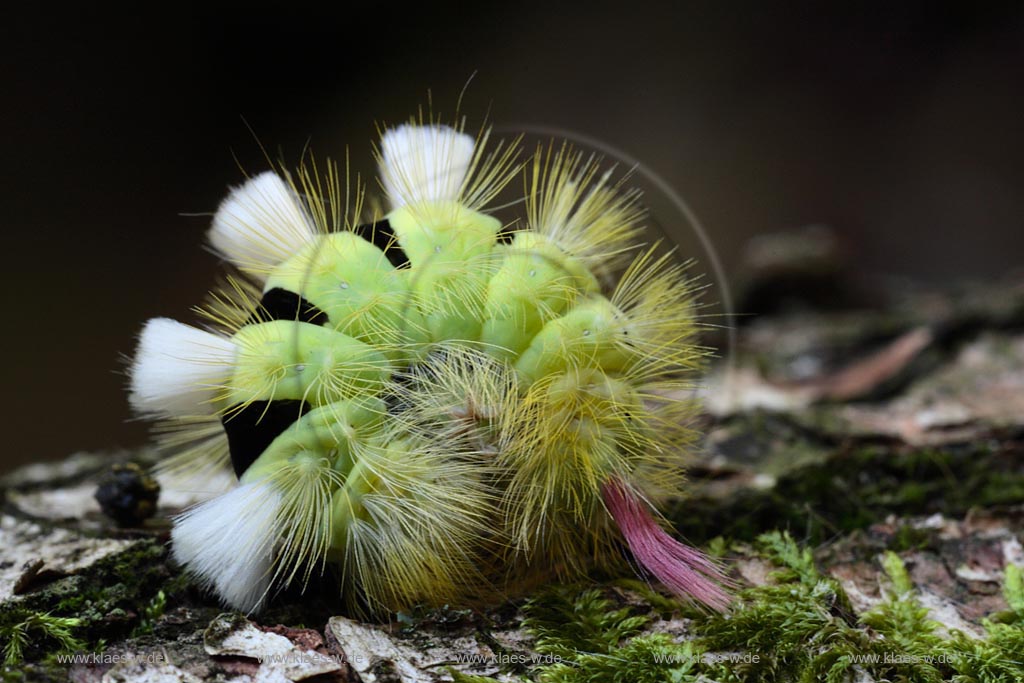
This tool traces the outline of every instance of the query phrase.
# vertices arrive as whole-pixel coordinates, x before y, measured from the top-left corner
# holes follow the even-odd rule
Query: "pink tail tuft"
[[[716,564],[701,552],[674,539],[658,525],[647,505],[617,478],[612,478],[602,486],[602,493],[607,508],[622,532],[635,558],[655,577],[680,597],[698,601],[716,610],[724,610],[732,599],[721,585],[729,583]]]

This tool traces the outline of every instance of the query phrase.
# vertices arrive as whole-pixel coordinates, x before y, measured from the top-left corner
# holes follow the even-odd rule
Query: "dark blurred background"
[[[266,166],[254,133],[273,155],[296,160],[308,140],[318,155],[340,156],[348,143],[356,169],[373,171],[369,149],[376,123],[407,119],[431,88],[435,109],[449,113],[473,73],[462,109],[477,124],[487,115],[505,132],[529,124],[567,129],[620,149],[666,179],[700,215],[729,273],[743,268],[744,246],[752,237],[819,224],[830,225],[855,269],[939,283],[1000,276],[1020,266],[1024,252],[1024,5],[961,3],[942,9],[935,3],[649,3],[635,1],[565,7],[511,3],[332,4],[331,8],[183,7],[135,15],[57,8],[5,19],[2,102],[6,330],[4,336],[6,444],[0,453],[0,470],[23,462],[61,457],[75,450],[137,445],[145,440],[145,425],[128,421],[122,361],[144,319],[165,315],[187,320],[215,276],[216,260],[201,248],[208,215],[230,186]],[[703,264],[709,260],[684,224],[655,191],[656,218]]]

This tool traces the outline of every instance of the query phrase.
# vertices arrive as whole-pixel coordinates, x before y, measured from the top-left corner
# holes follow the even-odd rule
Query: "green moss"
[[[1016,565],[1008,565],[1005,570],[1004,589],[1004,596],[1011,610],[1017,614],[1019,618],[1024,618],[1024,569]]]
[[[600,654],[608,654],[615,650],[623,640],[639,633],[650,622],[651,617],[645,614],[636,614],[629,608],[614,608],[612,601],[597,590],[589,590],[579,593],[571,587],[556,587],[527,602],[524,607],[525,617],[522,625],[532,632],[536,639],[535,649],[538,653],[568,660],[581,652]]]
[[[581,591],[571,587],[556,587],[529,601],[524,607],[526,617],[522,625],[536,636],[535,651],[555,661],[536,669],[535,680],[545,683],[659,683],[663,681],[694,681],[704,651],[692,642],[677,643],[665,634],[642,633],[655,620],[655,616],[632,607],[619,607],[610,597],[595,589]],[[661,609],[679,605],[662,596],[657,605]],[[629,589],[637,589],[637,585],[629,584]]]
[[[1024,650],[1024,569],[1015,565],[1007,565],[1003,592],[1010,609],[982,622],[988,635],[986,639],[976,639],[954,632],[950,649],[956,657],[957,683],[1009,683],[1024,680],[1024,666],[1021,655]]]
[[[41,641],[54,640],[60,651],[69,652],[82,649],[84,645],[74,634],[82,625],[82,621],[76,618],[54,616],[48,613],[28,614],[22,621],[0,629],[0,639],[4,643],[3,647],[4,665],[9,666],[19,664],[23,661],[26,648],[30,645],[38,645]]]
[[[931,537],[927,530],[915,527],[908,524],[904,524],[898,527],[890,543],[890,549],[897,552],[913,550],[920,550],[925,548],[930,544]]]
[[[891,514],[900,516],[942,513],[948,516],[962,516],[972,507],[1010,503],[1024,499],[1024,467],[1010,452],[981,445],[933,450],[899,450],[889,446],[870,445],[840,450],[788,426],[779,426],[776,420],[761,424],[759,433],[746,434],[752,423],[744,422],[736,427],[746,438],[757,440],[758,445],[736,448],[741,451],[765,449],[773,454],[754,457],[751,464],[759,472],[762,458],[773,459],[794,449],[800,452],[817,452],[818,456],[802,465],[793,464],[779,475],[773,488],[765,490],[742,488],[726,498],[702,496],[698,486],[693,494],[669,511],[669,516],[692,542],[700,544],[720,535],[737,540],[749,541],[772,529],[794,529],[814,544],[839,534],[867,527]]]
[[[652,634],[632,638],[613,654],[595,653],[581,653],[571,661],[561,662],[545,667],[539,674],[537,680],[541,683],[653,683],[697,681],[704,652],[693,642],[676,643],[666,634]]]
[[[167,594],[161,589],[152,599],[148,605],[141,611],[139,623],[133,631],[132,637],[137,637],[143,635],[151,634],[157,621],[162,617],[166,610],[167,600]]]
[[[788,533],[775,532],[764,534],[757,539],[762,555],[781,568],[771,573],[771,578],[781,582],[791,582],[795,581],[807,585],[813,585],[819,583],[820,577],[810,548],[800,548]]]
[[[696,609],[657,591],[648,583],[637,579],[629,578],[619,578],[614,581],[615,586],[624,588],[638,595],[655,610],[664,619],[671,618],[671,614],[683,611],[692,611]]]
[[[716,536],[708,541],[704,549],[711,558],[723,558],[728,551],[730,543],[722,536]]]
[[[838,582],[819,574],[809,549],[799,547],[788,533],[772,532],[757,539],[760,553],[779,568],[769,576],[775,583],[750,589],[741,593],[736,607],[728,613],[713,615],[695,626],[706,649],[717,652],[748,651],[758,656],[740,664],[719,663],[719,669],[741,675],[740,680],[799,680],[808,672],[826,676],[846,667],[830,646],[844,641],[857,634],[851,626],[855,619],[848,599]]]
[[[66,620],[69,635],[81,649],[126,635],[140,619],[153,618],[154,597],[161,591],[171,596],[181,584],[178,576],[166,566],[166,548],[153,540],[143,540],[123,551],[97,562],[82,573],[63,578],[39,590],[0,606],[0,634],[14,633],[20,623],[30,623],[40,615]],[[40,661],[53,651],[53,647],[61,638],[30,638],[22,641],[21,654],[26,661]]]
[[[220,647],[225,640],[235,633],[247,627],[249,623],[248,619],[242,614],[235,612],[226,612],[221,614],[209,623],[203,634],[203,642],[215,648]]]
[[[890,597],[879,606],[863,615],[860,620],[862,624],[871,628],[884,642],[880,644],[873,641],[873,649],[884,647],[883,653],[899,653],[898,657],[889,657],[895,661],[892,669],[907,678],[924,682],[939,682],[944,680],[942,665],[937,654],[944,651],[945,641],[935,633],[940,625],[929,618],[929,611],[917,600],[911,580],[903,562],[897,554],[887,550],[883,557],[882,565],[891,583]]]
[[[467,674],[460,672],[457,670],[449,667],[446,671],[452,677],[453,683],[494,683],[497,679],[490,677]]]
[[[858,618],[839,582],[819,572],[812,554],[784,532],[773,532],[757,538],[757,554],[775,565],[768,584],[741,590],[733,607],[726,614],[694,615],[689,640],[674,639],[665,633],[650,632],[666,614],[646,613],[639,607],[621,607],[608,594],[592,589],[557,588],[527,603],[525,625],[538,638],[538,650],[556,656],[559,661],[533,670],[534,679],[543,683],[587,683],[601,681],[686,681],[709,680],[751,683],[758,681],[844,682],[852,680],[856,670],[862,670],[874,680],[970,683],[1007,683],[1024,680],[1024,577],[1019,567],[1007,567],[1004,591],[1010,609],[983,622],[988,636],[979,640],[955,631],[945,635],[923,606],[901,558],[891,550],[882,556],[884,601]]]

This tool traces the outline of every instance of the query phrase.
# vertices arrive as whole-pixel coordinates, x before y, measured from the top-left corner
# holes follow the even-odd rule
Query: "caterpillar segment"
[[[222,468],[229,459],[239,481],[233,489],[178,516],[172,535],[175,556],[200,582],[235,609],[260,610],[275,589],[334,568],[348,604],[379,612],[424,604],[470,604],[506,594],[542,576],[578,577],[595,566],[624,567],[627,548],[644,569],[682,597],[720,610],[728,603],[725,580],[718,566],[672,537],[653,505],[683,487],[680,453],[694,446],[692,379],[707,354],[696,342],[695,288],[672,254],[640,244],[642,212],[637,195],[568,146],[540,148],[525,172],[525,221],[505,224],[486,208],[519,169],[515,144],[487,147],[488,131],[477,136],[423,119],[383,132],[377,153],[389,213],[360,223],[362,190],[350,207],[333,166],[323,179],[306,167],[293,175],[260,174],[232,192],[217,212],[209,238],[215,250],[242,274],[223,283],[202,311],[210,331],[156,318],[143,329],[131,374],[131,403],[140,414],[159,417],[169,471]]]
[[[387,253],[397,253],[400,249],[392,248],[386,252],[354,232],[345,231],[326,235],[317,243],[308,245],[280,265],[266,281],[264,300],[273,292],[284,292],[307,301],[305,305],[297,301],[289,307],[285,307],[276,319],[282,319],[285,314],[319,323],[381,350],[390,360],[407,364],[414,359],[407,356],[409,350],[423,347],[428,341],[424,319],[410,289],[409,278],[389,260]]]

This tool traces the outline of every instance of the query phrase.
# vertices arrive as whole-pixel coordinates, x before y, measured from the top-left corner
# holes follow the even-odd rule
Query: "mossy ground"
[[[725,427],[741,436],[724,444],[731,462],[746,462],[756,471],[777,474],[775,485],[764,489],[743,485],[724,493],[706,486],[695,473],[694,493],[668,510],[668,516],[692,543],[702,544],[718,536],[749,541],[770,530],[789,529],[814,545],[840,534],[864,528],[891,515],[901,516],[939,513],[956,518],[975,508],[1018,503],[1024,499],[1024,450],[1016,439],[994,440],[945,447],[922,449],[881,442],[833,439],[788,420],[758,413],[734,420]],[[775,461],[786,462],[774,473],[771,467]]]
[[[922,606],[900,556],[888,551],[882,558],[884,601],[866,613],[856,614],[840,582],[819,572],[810,551],[797,545],[788,534],[772,532],[757,539],[757,554],[776,566],[768,583],[740,591],[736,605],[726,614],[706,614],[679,605],[673,614],[689,618],[687,640],[657,631],[666,618],[663,605],[618,607],[613,591],[559,587],[528,601],[524,625],[536,635],[538,653],[554,655],[560,661],[534,668],[528,678],[545,683],[641,683],[660,681],[850,681],[858,671],[874,680],[973,683],[1008,683],[1024,680],[1024,578],[1020,567],[1008,566],[1003,590],[1009,609],[984,620],[985,637],[978,639],[957,631],[947,632]]]
[[[56,660],[58,655],[77,652],[101,652],[108,642],[131,635],[137,629],[151,629],[169,595],[177,598],[188,586],[182,576],[167,566],[167,548],[154,540],[144,539],[124,551],[101,560],[82,573],[62,578],[21,598],[0,605],[0,639],[5,649],[4,680],[45,680],[52,675],[63,681],[67,665]],[[11,644],[16,642],[15,651],[11,651]]]
[[[929,531],[909,523],[896,528],[877,568],[883,599],[875,608],[857,613],[840,582],[821,571],[808,545],[797,544],[787,532],[762,533],[752,544],[717,539],[707,547],[731,563],[745,559],[769,562],[774,569],[765,583],[740,590],[733,608],[724,615],[711,614],[680,604],[639,581],[606,578],[590,586],[558,586],[541,591],[524,602],[503,606],[502,621],[519,609],[522,629],[531,637],[535,663],[511,665],[506,672],[520,680],[547,683],[690,681],[847,681],[859,670],[879,680],[982,682],[1024,681],[1024,579],[1019,568],[1008,567],[1003,591],[1008,608],[983,620],[983,639],[943,628],[922,605],[900,557],[935,542]],[[96,653],[113,644],[121,651],[164,644],[201,631],[217,611],[209,599],[195,592],[167,562],[165,545],[147,539],[77,575],[65,578],[0,609],[0,631],[9,647],[14,631],[23,630],[19,654],[27,664],[5,669],[4,680],[65,680],[67,665],[57,660],[58,653],[77,649]],[[260,623],[318,627],[329,610],[323,601],[288,600],[261,617]],[[404,631],[443,639],[447,623],[433,611],[408,615],[399,620]],[[459,674],[455,680],[473,683],[490,679]],[[169,621],[163,613],[172,611],[189,617]],[[445,612],[450,618],[469,619],[468,614]],[[874,557],[877,546],[865,550]]]

